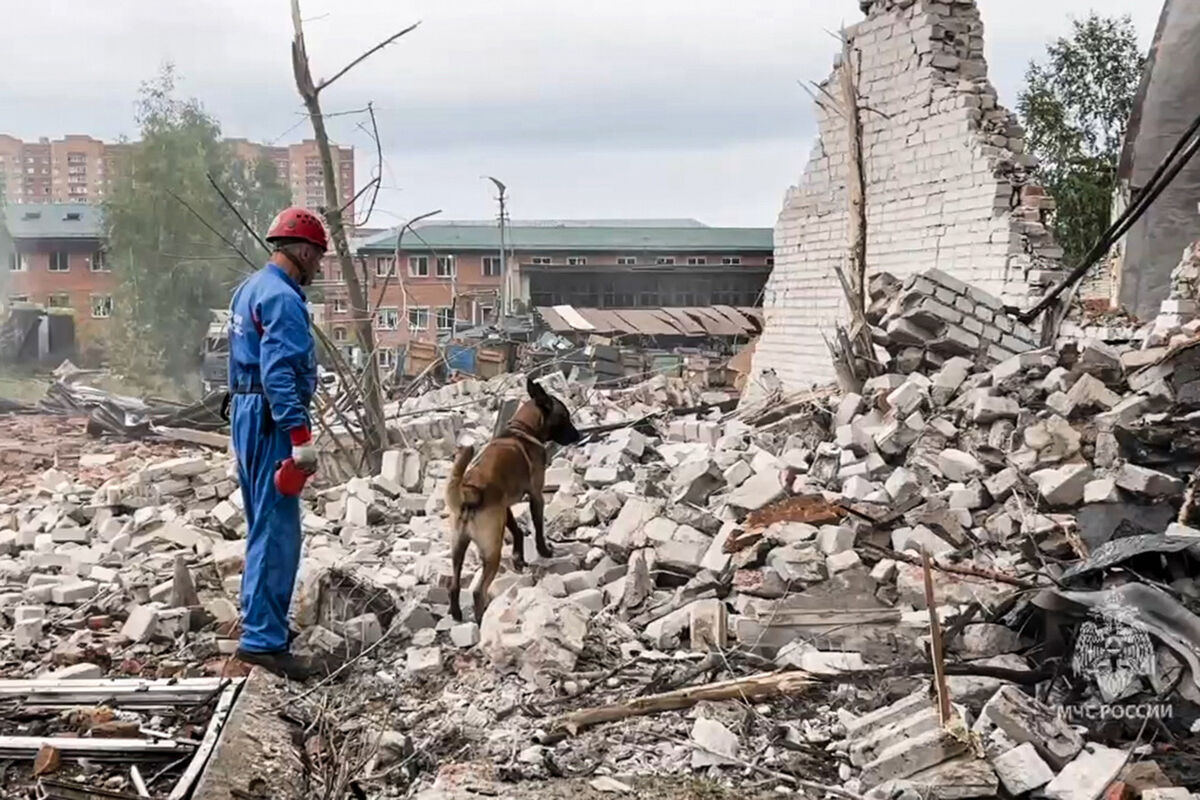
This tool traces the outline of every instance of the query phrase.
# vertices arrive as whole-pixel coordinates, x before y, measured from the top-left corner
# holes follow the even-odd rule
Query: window
[[[440,278],[447,278],[454,277],[455,273],[455,256],[441,256],[437,258],[436,271],[436,276]]]
[[[695,266],[706,265],[707,262],[706,257],[688,257],[687,262],[688,266]]]
[[[675,265],[676,261],[675,257],[671,256],[660,256],[656,258],[656,265]]]
[[[429,309],[418,307],[408,309],[408,321],[410,331],[416,332],[426,330],[429,324]]]
[[[501,267],[501,260],[499,256],[485,256],[482,260],[482,272],[484,276],[491,277],[500,276],[502,272]]]
[[[632,256],[618,256],[617,259],[617,265],[637,265],[637,258]]]
[[[28,295],[9,295],[9,303],[24,303],[28,302]]]
[[[397,308],[393,307],[389,308],[381,308],[378,310],[376,328],[383,330],[394,330],[398,329],[398,321],[399,317]]]
[[[97,250],[92,255],[90,263],[90,270],[93,272],[109,272],[110,270],[107,260],[105,251],[101,250]]]
[[[71,308],[70,295],[65,293],[50,294],[47,301],[47,306],[51,308]]]
[[[485,324],[492,317],[493,311],[493,307],[489,305],[477,305],[475,318],[476,324]]]
[[[393,273],[395,264],[395,257],[379,257],[376,261],[376,277],[386,277]]]
[[[111,295],[91,295],[92,317],[96,319],[106,319],[112,316],[113,302]]]
[[[347,339],[347,332],[345,327],[338,326],[333,329],[333,340],[337,342],[345,342]]]
[[[536,265],[549,265],[553,263],[552,257],[542,256],[535,256],[531,258],[531,264]]]
[[[734,266],[741,265],[742,261],[741,257],[737,256],[733,256],[729,257],[722,257],[722,265],[729,266]]]
[[[438,331],[447,331],[452,330],[454,321],[454,312],[452,307],[441,307],[436,310],[436,323]]]
[[[332,310],[334,314],[343,314],[347,313],[347,299],[343,297],[335,297],[332,301]]]
[[[50,254],[49,267],[49,272],[64,272],[69,271],[69,254],[62,251],[55,251]]]
[[[376,352],[376,356],[378,364],[381,368],[392,369],[396,368],[396,351],[392,348],[378,348]]]
[[[582,256],[572,256],[567,258],[567,266],[583,266],[587,264],[587,258]]]
[[[409,272],[412,277],[429,277],[429,261],[427,256],[409,256]]]
[[[9,267],[12,272],[24,272],[28,271],[28,259],[27,254],[15,252],[10,254],[9,263]]]

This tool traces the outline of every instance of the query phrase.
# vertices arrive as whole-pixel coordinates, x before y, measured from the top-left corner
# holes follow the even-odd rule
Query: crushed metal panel
[[[551,307],[536,307],[537,311],[552,332],[559,333],[573,332],[574,329]]]
[[[733,324],[741,328],[743,333],[753,333],[754,329],[749,320],[734,307],[722,305],[714,305],[712,310],[722,315]]]
[[[664,307],[660,309],[661,313],[671,319],[675,325],[683,331],[685,335],[692,336],[702,336],[706,335],[705,329],[693,318],[679,309],[675,308]]]
[[[676,335],[676,330],[660,320],[653,314],[639,309],[623,309],[615,312],[630,325],[633,332],[645,335]]]
[[[680,323],[677,318],[665,312],[665,309],[657,308],[647,310],[651,314],[660,322],[675,331],[674,335],[681,335],[686,336],[690,335],[687,328]]]
[[[557,305],[552,308],[560,316],[574,329],[578,331],[593,331],[594,327],[573,307],[569,305]]]
[[[628,327],[624,321],[607,309],[575,309],[593,325],[596,333],[629,332],[624,329]]]
[[[706,307],[691,307],[684,310],[699,318],[701,322],[712,335],[739,335],[743,333],[742,329],[728,320],[722,315]]]

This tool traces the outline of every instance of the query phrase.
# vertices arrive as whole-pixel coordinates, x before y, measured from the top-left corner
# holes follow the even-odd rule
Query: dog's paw
[[[450,613],[452,617],[456,622],[461,623],[463,620],[463,616],[461,608],[458,603],[452,603],[450,609]]]
[[[537,550],[540,556],[547,559],[553,557],[554,550],[547,542],[539,541],[536,544]]]
[[[514,571],[518,572],[522,572],[526,569],[527,563],[523,556],[514,555],[512,561]]]

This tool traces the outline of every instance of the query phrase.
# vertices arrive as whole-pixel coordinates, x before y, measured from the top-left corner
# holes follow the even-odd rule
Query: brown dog
[[[530,399],[522,404],[501,434],[490,441],[473,465],[474,447],[463,447],[458,451],[446,493],[452,526],[452,557],[451,614],[456,621],[463,621],[460,600],[462,567],[469,544],[474,541],[482,562],[482,578],[473,596],[476,621],[481,622],[488,603],[488,591],[499,569],[505,527],[513,534],[513,565],[518,571],[524,568],[524,535],[509,507],[528,496],[538,554],[549,558],[553,552],[545,540],[543,486],[546,463],[545,445],[550,441],[566,446],[578,442],[582,436],[572,423],[567,407],[531,379],[527,379],[526,388]]]

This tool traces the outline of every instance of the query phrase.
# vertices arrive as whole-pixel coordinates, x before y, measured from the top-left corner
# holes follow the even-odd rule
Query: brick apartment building
[[[425,224],[404,233],[398,254],[395,229],[363,241],[357,251],[367,268],[367,288],[372,307],[383,292],[374,323],[382,364],[392,367],[401,349],[411,340],[432,341],[451,332],[493,321],[500,307],[502,275],[507,275],[506,291],[515,309],[566,304],[586,308],[678,307],[715,305],[760,306],[762,289],[773,265],[773,234],[770,228],[712,228],[690,220],[633,220],[625,221],[515,222],[506,228],[506,270],[499,254],[499,233],[495,223],[455,222]],[[334,341],[352,341],[351,314],[344,284],[333,280],[326,284],[326,324]]]
[[[99,203],[103,201],[136,143],[109,143],[84,135],[71,135],[52,141],[44,137],[37,142],[28,142],[0,133],[0,181],[5,199],[11,204],[32,203]],[[295,203],[312,208],[325,205],[323,174],[315,140],[309,140],[285,146],[271,146],[254,143],[244,139],[227,139],[236,156],[250,163],[266,158],[273,162],[280,176],[289,186]],[[334,147],[334,157],[343,204],[348,202],[355,194],[354,151],[351,147]]]
[[[5,305],[27,302],[54,308],[73,308],[76,322],[76,338],[82,351],[105,340],[113,305],[113,277],[103,251],[103,225],[98,206],[70,203],[47,203],[43,204],[11,204],[5,209],[4,218],[11,241],[6,264]]]

